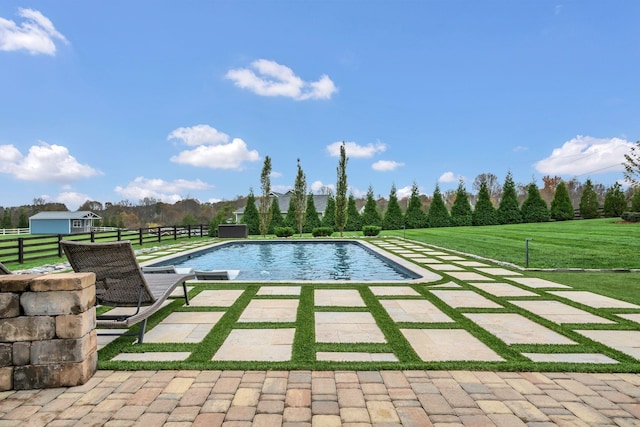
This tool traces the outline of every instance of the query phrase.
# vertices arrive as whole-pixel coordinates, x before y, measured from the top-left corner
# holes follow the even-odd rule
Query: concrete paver
[[[465,316],[503,341],[508,344],[576,344],[574,341],[524,317],[518,314],[512,313],[466,313]]]

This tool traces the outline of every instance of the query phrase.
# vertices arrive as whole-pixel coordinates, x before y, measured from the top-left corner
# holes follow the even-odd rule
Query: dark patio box
[[[248,238],[248,229],[246,224],[222,224],[218,226],[218,236],[221,238]]]

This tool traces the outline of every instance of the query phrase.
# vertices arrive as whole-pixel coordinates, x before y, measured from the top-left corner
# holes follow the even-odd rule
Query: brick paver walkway
[[[99,371],[88,383],[80,387],[0,393],[0,426],[169,426],[224,426],[231,427],[254,426],[318,426],[480,426],[640,426],[640,374],[538,373],[443,371],[143,371],[129,372]]]

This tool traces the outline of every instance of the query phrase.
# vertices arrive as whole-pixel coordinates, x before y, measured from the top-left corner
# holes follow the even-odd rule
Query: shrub
[[[312,233],[313,237],[325,237],[332,236],[332,235],[334,231],[332,227],[317,227],[312,230]]]
[[[519,207],[516,189],[511,172],[508,172],[504,182],[502,195],[497,212],[498,216],[498,220],[500,224],[516,224],[522,222],[522,214]]]
[[[574,210],[566,184],[562,180],[558,185],[555,192],[554,198],[551,203],[550,215],[552,219],[559,221],[572,220],[574,217]]]
[[[627,208],[628,204],[623,191],[622,192],[620,184],[616,182],[613,186],[607,189],[604,202],[604,217],[619,217]]]
[[[640,212],[624,212],[621,217],[624,221],[631,222],[640,222]]]
[[[598,205],[597,194],[594,189],[591,180],[587,179],[584,187],[579,206],[580,214],[583,219],[591,219],[598,218],[600,215],[598,211]]]
[[[640,187],[631,198],[631,211],[634,212],[640,212]]]
[[[436,185],[431,204],[429,207],[427,215],[428,225],[430,227],[447,227],[451,225],[450,215],[447,209],[441,194],[438,183]]]
[[[363,226],[362,229],[363,235],[366,236],[371,237],[376,236],[380,233],[382,228],[379,226],[375,226],[369,225],[367,226]]]
[[[549,221],[550,217],[550,213],[546,203],[541,197],[538,188],[535,183],[530,183],[528,187],[528,194],[527,199],[522,203],[521,211],[523,222],[527,223],[544,222]]]
[[[290,237],[293,235],[295,231],[294,231],[293,227],[274,227],[274,232],[277,237]]]
[[[451,223],[455,226],[468,226],[472,225],[472,210],[468,196],[462,180],[460,180],[456,193],[456,197],[451,209]]]

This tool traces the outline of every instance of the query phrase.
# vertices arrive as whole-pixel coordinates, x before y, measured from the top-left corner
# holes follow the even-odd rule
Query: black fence
[[[63,252],[59,241],[66,240],[93,242],[104,242],[130,240],[133,245],[143,246],[142,245],[171,240],[187,239],[208,236],[208,225],[199,225],[195,226],[166,226],[134,229],[136,230],[122,229],[111,231],[91,232],[66,235],[43,235],[5,239],[0,239],[0,263],[22,263],[35,260],[54,257],[63,257]]]

